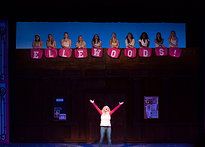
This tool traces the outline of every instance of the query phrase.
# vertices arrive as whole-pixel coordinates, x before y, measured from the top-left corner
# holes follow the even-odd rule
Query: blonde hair
[[[105,113],[107,108],[108,111],[106,112],[110,112],[110,108],[108,106],[104,106],[102,109],[102,113]]]

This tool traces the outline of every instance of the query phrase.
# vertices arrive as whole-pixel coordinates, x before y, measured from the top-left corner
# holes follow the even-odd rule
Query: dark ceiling
[[[5,1],[2,6],[1,3],[0,16],[14,18],[19,20],[44,21],[66,21],[64,20],[71,21],[144,21],[142,22],[149,21],[169,21],[176,22],[196,20],[200,18],[205,18],[203,12],[204,6],[200,0],[191,1],[183,0],[171,0],[167,1],[163,0],[104,0],[83,0],[85,1],[77,0],[36,0],[32,1],[18,0],[13,1],[15,2]],[[12,5],[15,8],[11,8]]]

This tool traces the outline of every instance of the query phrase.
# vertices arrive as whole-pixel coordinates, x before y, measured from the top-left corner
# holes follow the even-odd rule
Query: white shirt
[[[111,120],[110,122],[111,118],[111,117],[109,113],[104,113],[101,115],[101,119],[100,126],[111,126]]]
[[[149,46],[148,45],[149,39],[145,39],[145,42],[143,39],[139,39],[139,42],[141,42],[141,45],[145,47]]]
[[[177,39],[170,39],[170,47],[177,47]]]
[[[70,42],[68,41],[63,41],[62,44],[64,47],[70,48]]]
[[[101,41],[97,42],[99,43],[94,43],[93,46],[97,48],[101,47]]]
[[[126,38],[125,43],[127,48],[129,45],[133,47],[135,46],[135,40],[133,38],[132,40],[129,44]]]

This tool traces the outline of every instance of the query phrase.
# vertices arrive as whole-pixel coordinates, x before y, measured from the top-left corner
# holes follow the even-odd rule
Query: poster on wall
[[[144,119],[158,119],[159,117],[159,111],[158,113],[159,108],[158,103],[159,97],[157,96],[144,96]]]
[[[53,110],[54,110],[53,113],[53,119],[56,121],[62,121],[65,120],[63,121],[67,120],[67,116],[65,112],[65,109],[64,98],[55,98]]]

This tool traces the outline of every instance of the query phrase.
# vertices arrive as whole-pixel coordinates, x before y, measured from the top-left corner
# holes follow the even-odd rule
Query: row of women
[[[140,47],[149,47],[150,43],[150,41],[147,33],[145,32],[143,32],[140,37],[138,41]],[[169,45],[169,47],[178,47],[178,39],[175,31],[171,31],[168,39]],[[126,37],[125,42],[126,48],[134,48],[135,46],[135,40],[132,33],[129,32]],[[61,40],[61,44],[62,48],[71,48],[72,41],[71,40],[69,37],[69,35],[66,31],[64,34],[64,38]],[[91,43],[93,48],[102,48],[102,42],[98,34],[94,34],[93,38]],[[119,48],[119,41],[115,32],[113,32],[109,43],[111,48]],[[32,47],[35,48],[42,48],[43,44],[39,34],[36,34],[32,43]],[[49,48],[56,48],[56,42],[52,34],[48,34],[48,38],[46,42],[46,47]],[[155,47],[166,47],[163,45],[164,41],[160,32],[157,32],[156,34],[155,43]],[[86,48],[86,43],[84,40],[82,35],[79,35],[76,44],[76,48]]]

